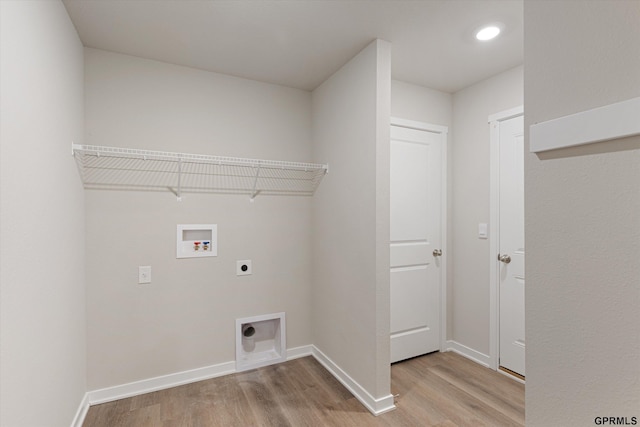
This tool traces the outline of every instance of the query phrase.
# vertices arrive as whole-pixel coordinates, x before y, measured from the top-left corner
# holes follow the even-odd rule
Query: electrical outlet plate
[[[251,260],[238,260],[237,263],[236,273],[238,276],[247,275],[251,275],[252,273],[252,265]]]
[[[151,283],[151,266],[139,266],[139,279],[138,283],[141,284]]]

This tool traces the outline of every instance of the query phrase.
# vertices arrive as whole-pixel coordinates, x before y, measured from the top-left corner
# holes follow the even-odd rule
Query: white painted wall
[[[528,426],[595,425],[595,417],[640,417],[640,167],[640,137],[625,139],[525,156],[525,193],[527,262],[526,266],[527,376],[526,402]],[[640,1],[611,2],[525,1],[525,135],[528,144],[528,128],[531,124],[640,96],[640,25]]]
[[[397,80],[391,80],[391,116],[450,127],[452,126],[452,105],[453,99],[452,94],[412,84]]]
[[[489,308],[489,240],[478,238],[478,223],[489,223],[489,135],[488,116],[523,104],[523,66],[509,70],[457,92],[453,96],[452,193],[452,207],[450,224],[452,231],[452,248],[450,260],[452,271],[449,282],[450,312],[449,339],[487,356],[489,352],[490,313]]]
[[[61,1],[0,1],[0,8],[0,137],[0,286],[0,426],[70,426],[86,390],[86,341],[84,273],[84,194],[70,150],[71,142],[83,142],[83,48]]]
[[[235,318],[286,311],[288,348],[311,344],[310,302],[311,244],[311,198],[300,197],[258,196],[253,204],[246,195],[185,194],[181,203],[170,193],[157,193],[87,190],[86,194],[87,244],[88,376],[89,390],[235,360]],[[86,48],[86,143],[90,144],[281,160],[306,161],[311,160],[311,96],[309,92]],[[178,223],[214,223],[218,225],[218,258],[175,259],[175,230]],[[252,259],[253,275],[237,277],[234,273],[238,259]],[[140,265],[152,266],[152,284],[137,285],[137,272]]]
[[[375,399],[388,397],[390,392],[389,339],[389,181],[390,44],[379,40],[372,43],[315,90],[312,95],[313,113],[313,157],[315,161],[328,162],[331,169],[313,198],[313,275],[312,306],[313,343]]]

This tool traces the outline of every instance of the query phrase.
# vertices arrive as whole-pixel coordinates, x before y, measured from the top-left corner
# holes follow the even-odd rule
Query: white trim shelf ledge
[[[258,195],[312,196],[328,170],[328,164],[322,164],[267,160],[155,151],[112,147],[72,144],[72,151],[85,189],[129,190],[140,191],[170,191],[180,199],[183,193],[210,193],[243,194],[249,195],[252,200]]]
[[[634,98],[547,121],[530,125],[529,131],[530,151],[534,153],[599,142],[640,135],[640,97]]]

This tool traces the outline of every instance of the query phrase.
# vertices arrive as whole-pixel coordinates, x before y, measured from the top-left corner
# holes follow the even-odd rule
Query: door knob
[[[498,260],[506,264],[508,264],[511,262],[511,258],[510,256],[506,254],[502,255],[499,254],[498,256]]]
[[[436,257],[441,256],[442,254],[442,250],[438,249],[435,249],[433,252],[433,256]]]

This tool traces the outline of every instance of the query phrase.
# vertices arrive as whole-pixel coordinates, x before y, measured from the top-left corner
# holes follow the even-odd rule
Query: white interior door
[[[391,356],[391,363],[435,351],[440,349],[441,296],[442,242],[441,218],[442,206],[442,152],[446,133],[420,130],[399,126],[391,126],[390,171],[390,228]]]
[[[525,318],[524,314],[525,292],[524,264],[525,258],[524,225],[524,154],[523,115],[500,122],[499,134],[499,255],[498,259],[499,289],[499,366],[524,376],[525,372]]]

